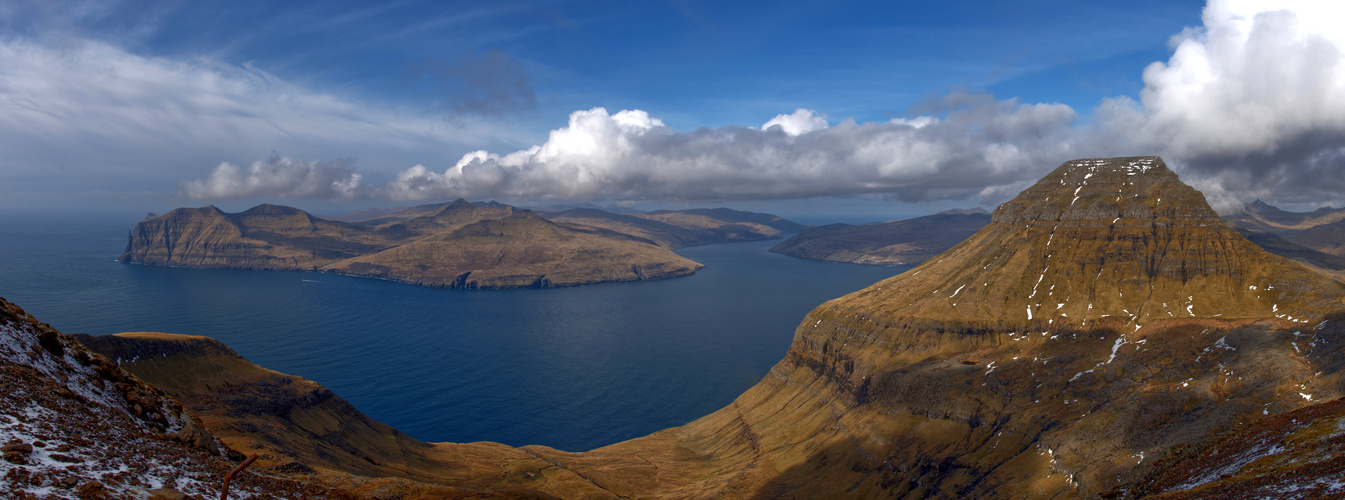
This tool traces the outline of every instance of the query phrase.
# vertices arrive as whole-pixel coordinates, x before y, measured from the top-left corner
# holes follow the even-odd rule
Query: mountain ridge
[[[1239,212],[1223,217],[1226,222],[1244,229],[1272,234],[1295,244],[1326,254],[1345,257],[1345,208],[1339,209],[1328,207],[1319,208],[1311,212],[1288,212],[1265,203],[1258,199],[1251,203],[1245,204]]]

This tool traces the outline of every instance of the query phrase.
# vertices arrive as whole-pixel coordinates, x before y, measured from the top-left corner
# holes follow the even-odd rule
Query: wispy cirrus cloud
[[[0,161],[0,179],[19,174],[38,178],[57,162],[96,171],[101,175],[66,182],[88,182],[102,187],[118,183],[144,185],[147,179],[161,178],[165,184],[189,175],[182,170],[231,158],[254,156],[256,150],[279,150],[302,156],[325,157],[346,153],[403,165],[420,159],[438,157],[446,147],[464,149],[463,144],[516,143],[495,123],[464,119],[449,120],[391,106],[371,104],[302,86],[246,65],[230,65],[206,58],[179,60],[142,56],[98,41],[74,40],[52,43],[13,38],[0,40],[0,146],[7,154]],[[117,174],[133,174],[139,177],[133,181]]]

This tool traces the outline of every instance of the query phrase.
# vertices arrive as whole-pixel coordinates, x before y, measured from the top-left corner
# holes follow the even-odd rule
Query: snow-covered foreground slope
[[[86,350],[83,346],[33,318],[17,307],[0,298],[0,414],[0,443],[4,443],[4,460],[0,462],[0,498],[149,498],[168,489],[202,498],[218,498],[223,478],[242,456],[226,448],[200,426],[200,421],[156,388],[123,371],[112,361]],[[333,496],[331,492],[288,480],[265,477],[246,471],[233,481],[229,498],[293,498]]]

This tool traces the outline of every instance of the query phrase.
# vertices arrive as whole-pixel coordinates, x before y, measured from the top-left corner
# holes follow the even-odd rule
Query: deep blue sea
[[[819,304],[907,269],[809,261],[767,252],[777,241],[712,245],[682,249],[679,253],[707,266],[693,276],[666,280],[538,290],[481,291],[434,289],[383,281],[305,272],[182,269],[116,263],[136,218],[94,216],[37,218],[0,215],[0,295],[65,333],[109,334],[126,331],[157,331],[209,336],[221,340],[255,364],[322,383],[372,417],[423,441],[496,441],[511,445],[539,444],[579,452],[680,425],[721,408],[758,381],[784,354],[803,315]]]

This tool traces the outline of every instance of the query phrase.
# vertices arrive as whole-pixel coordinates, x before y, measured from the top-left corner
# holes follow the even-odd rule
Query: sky
[[[1258,198],[1293,210],[1345,204],[1345,33],[1345,9],[1334,2],[1241,0],[1163,1],[734,2],[685,0],[618,1],[178,2],[0,0],[0,209],[154,212],[212,204],[234,211],[267,201],[325,213],[466,199],[532,205],[586,202],[649,208],[727,206],[797,217],[864,217],[881,220],[961,207],[995,207],[1068,159],[1158,154],[1223,213]]]

